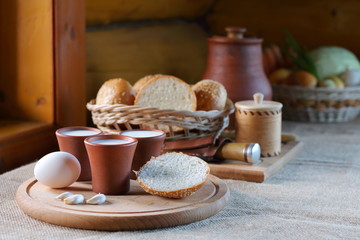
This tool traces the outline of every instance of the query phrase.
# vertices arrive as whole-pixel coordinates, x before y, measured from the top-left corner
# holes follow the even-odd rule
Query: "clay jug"
[[[227,36],[215,36],[208,39],[208,55],[207,64],[203,79],[211,79],[222,83],[227,90],[228,96],[234,103],[238,101],[252,99],[253,95],[258,92],[262,93],[267,101],[272,99],[272,90],[263,69],[262,56],[262,39],[256,38],[244,37],[243,35],[246,30],[245,28],[233,27],[226,27]]]

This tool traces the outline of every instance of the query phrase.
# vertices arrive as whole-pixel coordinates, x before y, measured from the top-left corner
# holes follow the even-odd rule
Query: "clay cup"
[[[99,193],[111,195],[117,195],[126,194],[130,188],[130,178],[131,166],[138,141],[135,139],[130,137],[117,135],[100,135],[86,138],[84,142],[87,150],[92,171],[92,189],[95,193]]]
[[[155,157],[159,156],[162,151],[164,142],[166,135],[166,133],[160,130],[154,129],[137,129],[131,130],[124,131],[119,134],[123,135],[128,136],[138,139],[138,144],[135,153],[131,169],[131,179],[136,179],[136,175],[132,170],[137,171],[147,162],[152,158],[150,157]]]
[[[76,181],[87,181],[91,180],[91,169],[86,149],[84,143],[85,138],[90,136],[102,134],[101,130],[95,128],[79,126],[74,126],[72,127],[67,127],[61,128],[56,131],[56,135],[60,151],[67,152],[73,154],[77,158],[80,163],[81,167],[81,172],[79,177]]]

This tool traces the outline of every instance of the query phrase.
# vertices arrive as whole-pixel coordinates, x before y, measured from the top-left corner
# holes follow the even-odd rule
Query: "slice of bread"
[[[117,79],[112,79],[108,80],[105,82],[103,84],[100,88],[97,94],[96,100],[96,104],[100,105],[103,104],[110,104],[108,105],[117,104],[122,104],[133,105],[134,103],[135,97],[135,93],[132,88],[131,84],[126,80],[121,78],[115,78]]]
[[[152,75],[148,75],[139,79],[140,80],[137,80],[133,86],[133,90],[137,93],[144,85],[155,77],[161,76],[163,74],[156,74]]]
[[[135,105],[139,105],[145,107],[152,107],[165,110],[183,110],[196,111],[196,97],[194,92],[188,84],[182,80],[173,76],[167,75],[162,75],[154,77],[141,87],[135,98]],[[157,128],[166,132],[166,133],[170,133],[170,128],[163,124],[157,124],[157,126],[150,124],[144,124],[143,127],[146,128]],[[183,131],[183,128],[176,126],[171,125],[173,132],[178,132]]]
[[[196,95],[197,101],[197,110],[209,111],[212,110],[222,110],[225,108],[227,97],[227,92],[225,88],[222,84],[218,82],[213,80],[206,79],[200,81],[194,85],[192,87]]]
[[[210,169],[207,163],[198,157],[190,156],[182,153],[170,152],[161,155],[157,157],[154,157],[143,166],[137,173],[137,181],[145,191],[151,194],[171,198],[182,198],[190,195],[196,191],[202,186],[204,185],[207,179]]]
[[[135,98],[135,104],[140,105],[146,107],[155,107],[161,109],[186,110],[192,111],[196,110],[196,98],[195,94],[191,88],[187,83],[180,79],[173,76],[167,75],[161,75],[153,78],[141,87]]]

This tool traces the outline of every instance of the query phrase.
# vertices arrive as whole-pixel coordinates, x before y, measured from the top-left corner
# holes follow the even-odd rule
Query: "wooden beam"
[[[82,125],[86,125],[86,81],[85,76],[86,72],[85,59],[85,0],[54,0],[54,42],[55,64],[55,91],[56,95],[55,108],[55,115],[56,123],[61,126]]]

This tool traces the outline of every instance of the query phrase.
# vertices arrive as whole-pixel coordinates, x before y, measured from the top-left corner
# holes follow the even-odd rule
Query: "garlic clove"
[[[73,193],[69,192],[64,192],[62,193],[57,196],[56,195],[56,199],[63,200],[68,197],[74,195]]]
[[[72,195],[64,199],[64,202],[69,205],[72,205],[83,204],[85,199],[83,195],[79,194],[74,194],[76,195]]]
[[[100,194],[97,194],[91,198],[86,201],[87,204],[97,205],[102,204],[106,201],[106,196],[104,194],[98,193]]]

